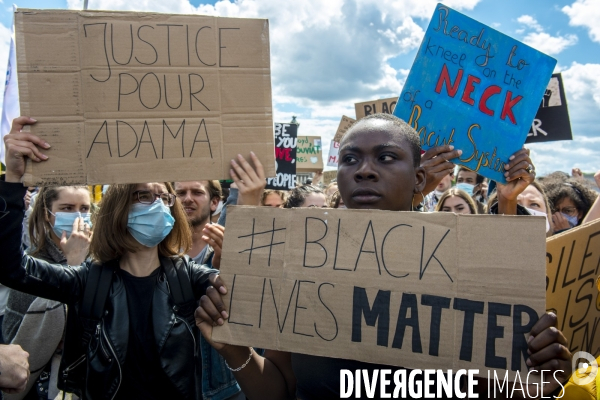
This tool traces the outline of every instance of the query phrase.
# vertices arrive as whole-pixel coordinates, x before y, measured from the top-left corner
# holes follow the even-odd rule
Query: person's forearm
[[[246,366],[238,371],[234,371],[233,373],[244,394],[251,400],[268,398],[276,400],[281,398],[281,400],[294,398],[294,393],[288,393],[288,386],[283,375],[276,365],[266,358],[262,357],[252,350],[252,357]],[[250,352],[250,348],[242,346],[237,346],[229,345],[218,352],[223,356],[230,368],[236,369],[240,367],[248,360]]]
[[[588,222],[593,221],[600,218],[600,196],[598,196],[584,219],[583,218],[582,224]]]
[[[517,200],[511,200],[504,197],[499,193],[498,194],[498,214],[507,215],[517,215]]]
[[[8,280],[13,273],[22,269],[21,265],[22,253],[22,235],[24,212],[24,196],[26,189],[19,183],[0,181],[0,253],[3,257],[2,268],[0,268],[0,277],[3,281]],[[8,176],[4,178],[8,179]]]

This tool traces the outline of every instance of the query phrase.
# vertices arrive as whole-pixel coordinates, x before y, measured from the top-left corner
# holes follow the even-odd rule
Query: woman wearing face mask
[[[576,179],[571,178],[564,182],[551,182],[545,187],[547,195],[553,211],[552,220],[555,234],[572,228],[581,224],[595,200],[597,196],[595,192]]]
[[[453,212],[457,214],[477,214],[477,209],[473,200],[466,192],[456,188],[453,188],[446,191],[441,197],[435,209],[436,212]]]
[[[374,114],[361,119],[348,130],[341,143],[337,176],[340,193],[349,209],[400,211],[411,211],[415,194],[422,192],[426,184],[426,171],[421,165],[419,136],[408,124],[389,114]],[[225,324],[223,316],[225,308],[218,293],[214,292],[202,298],[196,313],[196,321],[206,338],[234,369],[236,378],[249,398],[288,399],[339,399],[342,390],[340,370],[362,370],[370,375],[382,369],[398,369],[393,367],[350,360],[268,350],[261,356],[249,347],[212,342],[211,337],[213,326]],[[529,346],[531,364],[533,368],[543,365],[556,371],[558,378],[564,382],[570,375],[571,356],[566,347],[566,342],[561,332],[549,327],[556,317],[544,314],[534,326]],[[518,182],[529,175],[525,169],[528,153],[518,152],[506,168],[509,182],[501,187],[501,211],[513,211],[512,197],[516,189],[523,184]],[[545,396],[557,388],[559,383],[544,384]],[[356,398],[367,398],[368,394],[362,391],[362,396],[356,392]],[[483,388],[487,386],[483,383],[477,386]],[[550,338],[550,332],[558,333]],[[374,383],[376,392],[378,383]]]
[[[69,308],[64,349],[60,369],[58,386],[85,399],[174,399],[227,398],[239,391],[235,380],[217,377],[218,371],[202,367],[211,363],[198,351],[199,331],[192,322],[194,303],[208,291],[227,292],[214,270],[198,265],[183,256],[189,249],[191,236],[185,214],[170,183],[111,185],[104,196],[95,224],[90,250],[94,262],[88,261],[79,266],[65,266],[23,255],[21,250],[20,231],[23,215],[23,198],[25,189],[20,182],[24,172],[26,157],[37,163],[48,158],[40,151],[50,146],[37,136],[20,131],[24,125],[36,123],[27,116],[14,119],[12,130],[5,138],[6,150],[6,173],[0,181],[0,195],[6,202],[6,212],[0,230],[0,252],[3,256],[3,265],[0,271],[0,282],[15,289],[67,304]],[[91,333],[86,311],[88,307],[101,316],[93,321]],[[101,296],[100,283],[106,282],[106,297]]]
[[[3,336],[9,343],[18,344],[30,354],[29,363],[32,372],[25,391],[17,395],[7,397],[13,399],[45,398],[54,399],[58,393],[56,385],[57,369],[60,358],[61,342],[65,326],[66,304],[10,289],[5,316],[2,326]],[[31,256],[48,262],[64,265],[78,265],[84,262],[88,254],[91,237],[90,211],[92,206],[90,192],[86,186],[63,186],[59,187],[42,187],[36,197],[30,217],[28,227],[31,246],[28,251]],[[38,339],[44,337],[43,343]]]
[[[554,232],[551,223],[552,219],[552,215],[548,199],[541,184],[537,181],[533,181],[522,193],[518,195],[517,200],[518,204],[524,207],[530,214],[540,216],[546,216],[546,227],[547,237],[551,236]]]

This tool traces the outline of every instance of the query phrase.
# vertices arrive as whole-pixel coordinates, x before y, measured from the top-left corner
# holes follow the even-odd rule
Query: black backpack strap
[[[174,260],[171,258],[165,258],[163,263],[165,272],[170,289],[170,292],[176,306],[176,314],[192,323],[193,325],[193,315],[196,304],[195,298],[190,279],[187,271],[187,261],[185,257]]]
[[[115,270],[112,262],[105,264],[93,263],[90,268],[79,312],[80,321],[82,321],[84,331],[82,340],[84,349],[86,349],[97,325],[103,315],[106,301],[112,282],[113,274]]]

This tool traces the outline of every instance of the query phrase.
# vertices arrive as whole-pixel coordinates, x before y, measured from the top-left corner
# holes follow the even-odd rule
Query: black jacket
[[[7,183],[1,179],[0,184],[0,252],[1,256],[0,283],[17,290],[68,304],[68,312],[65,345],[60,370],[59,387],[75,393],[86,399],[113,399],[121,384],[122,366],[126,358],[129,335],[129,318],[125,288],[119,268],[115,270],[105,309],[105,314],[89,344],[93,356],[88,360],[81,356],[84,351],[81,347],[82,325],[78,315],[91,264],[87,263],[80,266],[65,266],[50,263],[24,255],[21,249],[21,241],[25,188],[21,184]],[[156,344],[162,368],[173,384],[184,398],[202,398],[202,364],[200,354],[200,333],[195,325],[178,316],[163,270],[158,276],[153,298],[152,314]],[[174,262],[184,265],[189,276],[196,300],[202,296],[208,286],[208,275],[217,271],[191,262],[181,263],[181,259]],[[161,258],[161,265],[170,262],[169,258]],[[86,383],[84,388],[79,387],[84,378]],[[84,373],[87,365],[87,377],[83,378]]]

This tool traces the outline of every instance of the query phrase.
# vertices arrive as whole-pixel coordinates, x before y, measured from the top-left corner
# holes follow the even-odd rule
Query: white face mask
[[[222,212],[223,206],[224,204],[222,200],[218,203],[216,210],[211,214],[214,215],[218,215]]]
[[[534,216],[542,216],[546,218],[546,231],[547,233],[550,229],[550,225],[549,223],[547,214],[538,210],[533,209],[525,207],[525,209],[529,212]]]
[[[446,191],[438,191],[437,188],[434,192],[437,199],[440,199],[445,192]]]

